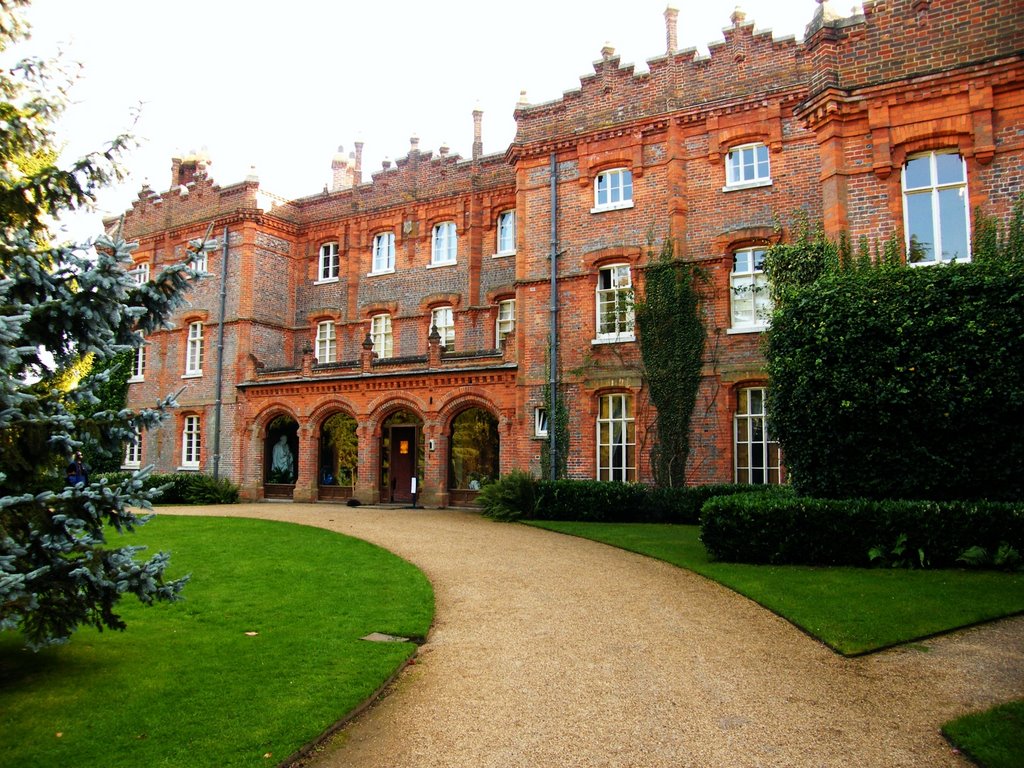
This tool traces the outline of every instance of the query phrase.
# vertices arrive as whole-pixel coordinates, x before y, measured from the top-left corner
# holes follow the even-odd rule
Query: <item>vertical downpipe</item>
[[[216,376],[216,399],[215,404],[213,437],[214,441],[213,450],[213,476],[216,481],[219,477],[220,447],[220,431],[222,404],[223,365],[224,347],[224,326],[226,307],[227,279],[228,247],[228,228],[225,226],[223,237],[220,300],[218,327]]]
[[[553,151],[550,156],[550,326],[549,389],[548,422],[550,465],[550,479],[557,480],[557,452],[559,447],[556,440],[557,378],[558,359],[557,348],[558,305],[557,282],[557,249],[558,245],[557,214],[557,155]]]

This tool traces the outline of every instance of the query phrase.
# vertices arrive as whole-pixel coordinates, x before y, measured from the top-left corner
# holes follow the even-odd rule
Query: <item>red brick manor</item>
[[[759,347],[768,306],[761,264],[764,248],[788,234],[776,227],[799,208],[828,231],[885,240],[895,231],[924,245],[922,263],[970,259],[970,222],[975,208],[1006,218],[1024,180],[1024,6],[1020,0],[866,0],[860,13],[845,15],[818,0],[802,42],[759,31],[738,10],[707,57],[677,46],[675,9],[665,10],[667,49],[638,74],[607,47],[577,87],[551,103],[515,105],[516,139],[502,154],[484,155],[477,112],[472,157],[422,151],[414,138],[406,155],[363,179],[361,147],[335,158],[333,189],[292,201],[268,195],[254,178],[224,187],[212,182],[202,156],[174,158],[170,187],[160,194],[144,187],[125,220],[140,279],[181,256],[185,245],[211,228],[217,245],[174,328],[151,335],[136,362],[129,402],[141,406],[182,388],[174,418],[127,449],[126,467],[153,463],[159,471],[216,471],[242,485],[244,497],[410,502],[414,482],[421,504],[442,506],[470,501],[481,483],[517,468],[538,473],[549,424],[545,394],[552,324],[556,341],[555,368],[569,415],[568,467],[571,477],[648,482],[652,409],[647,399],[628,296],[642,287],[645,263],[666,238],[707,273],[707,358],[695,416],[688,481],[779,482],[779,449],[765,429],[763,360]]]

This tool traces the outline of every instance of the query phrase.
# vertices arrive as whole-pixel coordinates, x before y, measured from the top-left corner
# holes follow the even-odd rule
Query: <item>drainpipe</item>
[[[557,283],[557,235],[557,155],[553,151],[550,156],[550,309],[549,376],[548,432],[550,451],[550,473],[549,477],[553,480],[557,479],[557,455],[558,447],[556,438],[557,388],[557,326],[558,306]]]
[[[216,481],[219,476],[220,450],[220,429],[222,405],[223,362],[224,348],[224,323],[226,308],[227,278],[228,246],[228,229],[225,225],[223,239],[220,302],[218,329],[216,373],[216,396],[214,416],[213,477]]]

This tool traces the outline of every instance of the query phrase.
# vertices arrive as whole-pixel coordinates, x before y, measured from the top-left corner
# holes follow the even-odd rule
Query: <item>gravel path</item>
[[[217,514],[275,519],[320,526],[374,542],[418,565],[432,582],[436,595],[435,625],[419,655],[382,699],[308,759],[309,768],[457,767],[716,767],[871,768],[970,766],[940,737],[939,725],[952,717],[1024,695],[1024,616],[857,659],[843,659],[773,614],[717,584],[672,566],[596,543],[517,525],[493,523],[471,512],[267,503],[215,508]],[[166,512],[208,514],[212,509],[162,508]]]

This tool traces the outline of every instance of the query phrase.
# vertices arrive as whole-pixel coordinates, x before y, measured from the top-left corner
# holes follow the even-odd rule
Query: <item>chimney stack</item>
[[[472,148],[472,159],[477,160],[483,155],[482,130],[482,116],[484,112],[478,107],[473,110],[474,134],[474,138]]]
[[[667,49],[666,53],[670,55],[678,50],[677,37],[677,22],[679,10],[669,4],[664,11],[664,15],[666,26]]]
[[[362,184],[361,166],[362,162],[363,143],[361,140],[357,140],[354,144],[355,148],[355,164],[353,172],[354,184]]]
[[[330,191],[335,192],[350,188],[353,186],[355,175],[355,161],[352,152],[347,157],[344,153],[344,147],[340,145],[331,162],[332,176],[332,180]]]

